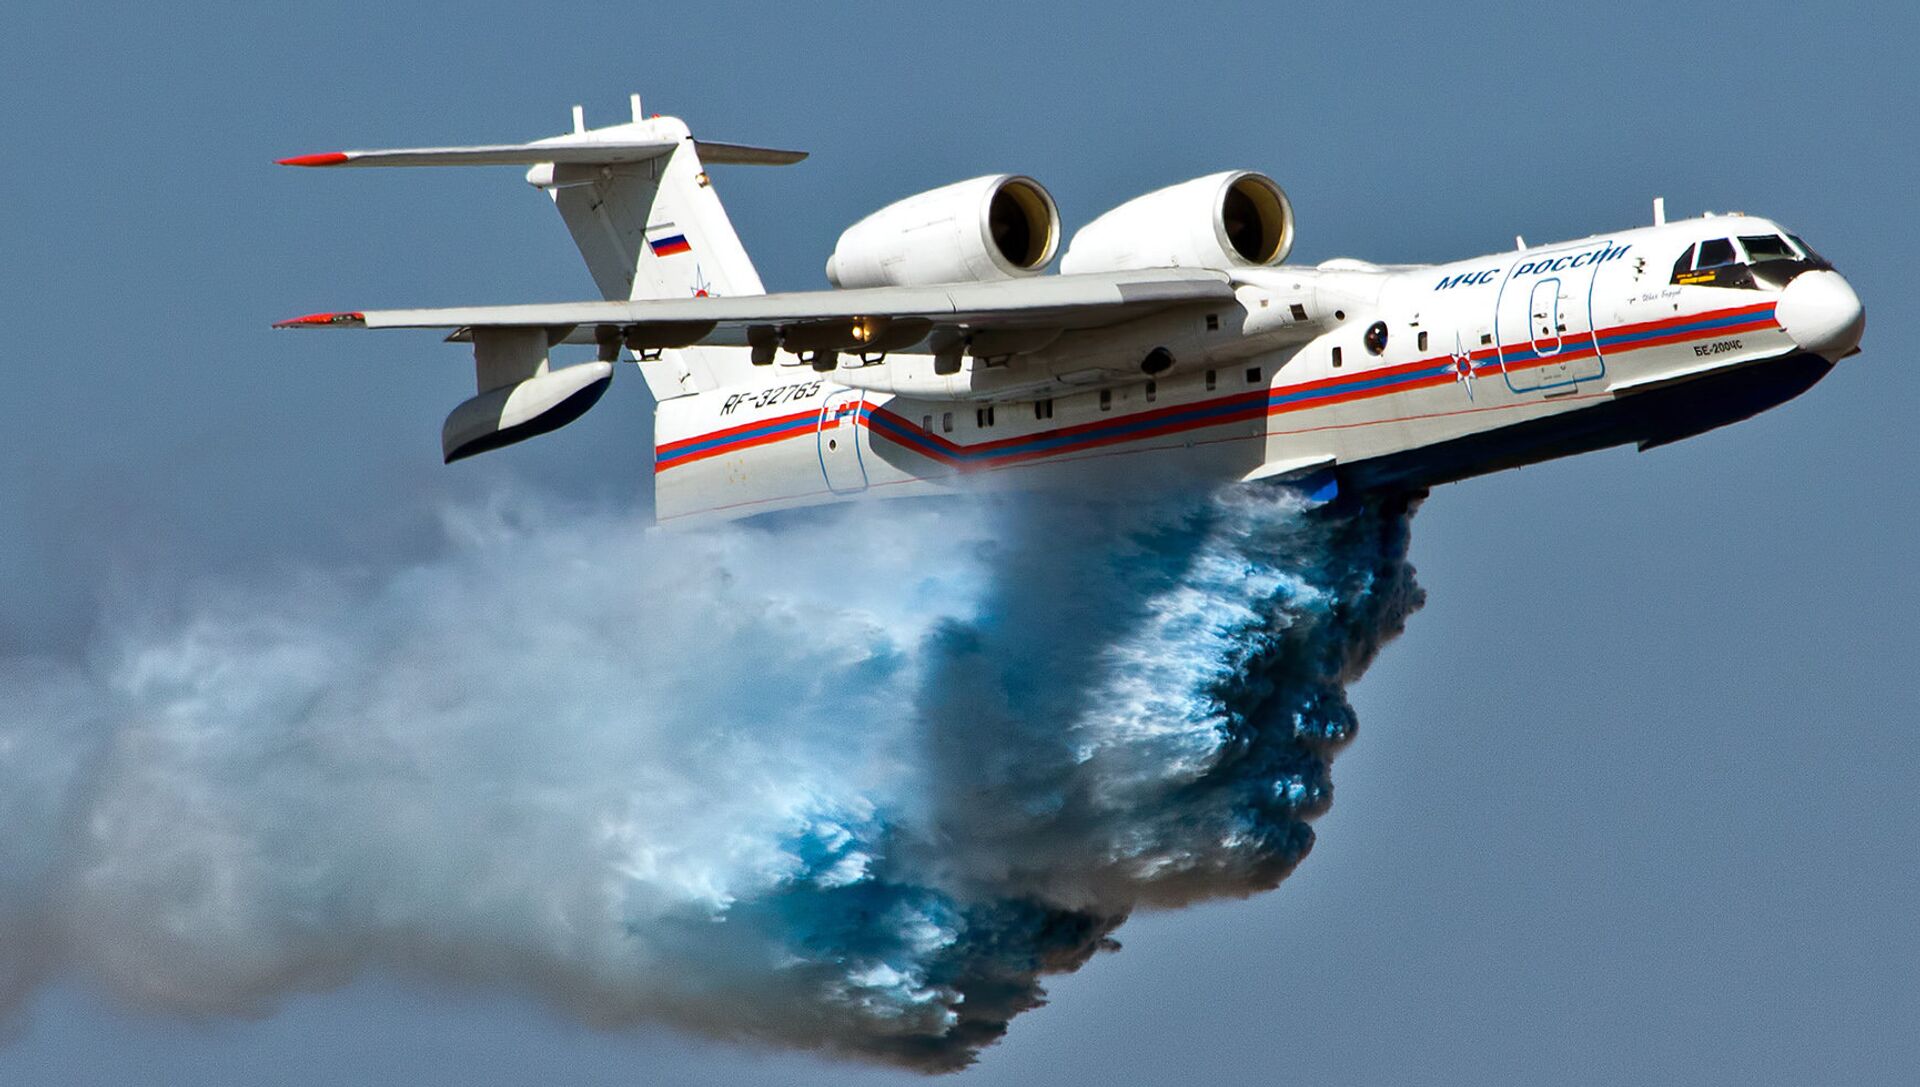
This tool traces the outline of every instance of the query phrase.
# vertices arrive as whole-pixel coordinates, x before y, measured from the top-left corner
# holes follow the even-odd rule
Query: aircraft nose
[[[1836,272],[1825,270],[1803,272],[1791,280],[1782,292],[1776,311],[1776,319],[1802,349],[1835,361],[1852,351],[1860,342],[1864,329],[1864,311],[1861,301],[1848,282]]]

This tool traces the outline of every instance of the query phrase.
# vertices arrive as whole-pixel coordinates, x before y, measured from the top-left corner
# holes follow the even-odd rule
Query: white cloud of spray
[[[405,570],[312,573],[272,589],[194,588],[106,623],[85,663],[0,662],[0,1011],[19,1008],[46,977],[77,973],[150,1010],[205,1015],[263,1015],[288,993],[340,985],[365,967],[532,990],[597,1025],[643,1020],[939,1070],[961,1067],[1041,997],[1040,976],[1082,964],[1133,909],[1264,890],[1282,880],[1312,845],[1308,821],[1330,802],[1329,762],[1355,728],[1344,690],[1421,600],[1405,560],[1406,510],[1303,511],[1282,492],[1247,491],[1148,507],[987,498],[843,507],[766,523],[661,533],[637,519],[507,502],[452,518],[441,555]]]

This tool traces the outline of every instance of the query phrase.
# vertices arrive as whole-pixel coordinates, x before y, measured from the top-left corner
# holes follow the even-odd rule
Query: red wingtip
[[[350,156],[342,152],[303,155],[277,160],[277,165],[311,167],[339,165],[349,161]]]
[[[356,325],[364,323],[363,314],[358,312],[340,312],[338,313],[316,313],[278,322],[272,327],[280,328],[322,327],[344,325]]]

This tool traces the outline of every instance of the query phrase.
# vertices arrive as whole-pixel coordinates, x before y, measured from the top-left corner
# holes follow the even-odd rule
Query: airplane
[[[280,160],[302,168],[515,165],[555,203],[603,298],[571,303],[315,313],[275,327],[439,329],[472,346],[478,393],[447,416],[441,438],[448,463],[557,429],[591,408],[622,361],[635,362],[654,400],[655,515],[660,522],[728,519],[861,497],[940,494],[972,486],[1028,488],[1263,480],[1300,488],[1317,501],[1376,491],[1422,492],[1441,483],[1621,444],[1650,449],[1745,419],[1800,395],[1860,347],[1865,313],[1854,288],[1802,239],[1768,219],[1733,213],[1670,221],[1656,199],[1652,225],[1433,265],[1382,265],[1343,257],[1308,267],[1286,264],[1296,234],[1292,203],[1271,177],[1245,169],[1206,175],[1131,199],[1079,228],[1049,275],[1063,232],[1054,198],[1031,176],[991,174],[905,197],[848,227],[825,265],[831,289],[767,294],[714,189],[708,165],[791,165],[805,153],[696,139],[680,118],[644,114],[634,94],[631,121],[591,129],[576,105],[571,133],[523,144],[339,152]],[[592,360],[554,367],[554,347],[591,344]]]

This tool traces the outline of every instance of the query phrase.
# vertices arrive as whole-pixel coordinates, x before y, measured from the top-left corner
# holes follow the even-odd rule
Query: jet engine
[[[1060,267],[1063,273],[1100,272],[1172,267],[1231,269],[1276,265],[1285,260],[1294,242],[1294,222],[1291,204],[1280,186],[1262,173],[1230,171],[1198,178],[1137,197],[1103,214],[1075,234]]]
[[[964,181],[911,196],[871,214],[843,232],[826,266],[827,279],[838,288],[913,286],[1011,279],[1036,274],[1054,258],[1060,235],[1059,213],[1052,197],[1037,181],[1021,175],[992,175]]]

